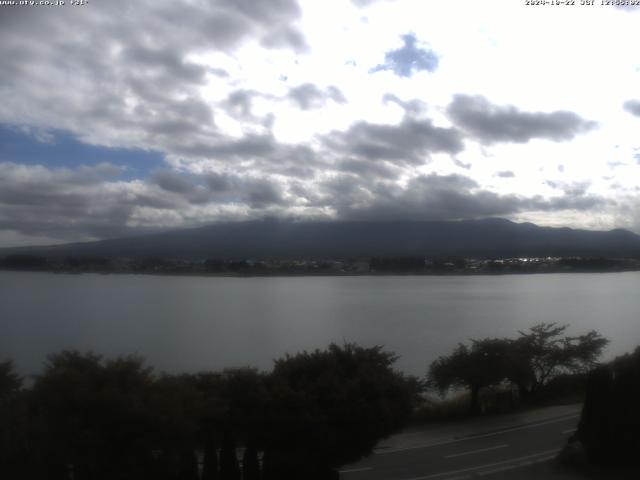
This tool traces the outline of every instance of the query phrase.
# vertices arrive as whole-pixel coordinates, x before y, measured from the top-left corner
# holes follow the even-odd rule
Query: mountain
[[[640,258],[640,236],[626,230],[596,231],[542,227],[529,223],[516,223],[502,219],[484,219],[459,221],[351,221],[297,222],[272,220],[220,223],[198,228],[184,229],[135,237],[43,247],[30,247],[0,250],[0,256],[16,253],[51,256],[148,257],[153,256],[179,258],[341,258],[379,256],[451,256],[503,258],[525,256],[596,256]]]

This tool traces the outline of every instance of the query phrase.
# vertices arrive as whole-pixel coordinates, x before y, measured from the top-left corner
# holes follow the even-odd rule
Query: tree
[[[66,351],[49,357],[43,374],[36,379],[31,397],[31,404],[38,455],[56,462],[72,466],[76,479],[141,478],[150,467],[155,420],[150,413],[149,388],[152,382],[151,369],[144,366],[143,360],[137,357],[124,357],[105,362],[100,356],[72,351]]]
[[[517,385],[522,396],[533,396],[552,379],[561,374],[585,372],[594,367],[608,341],[594,331],[577,337],[563,336],[568,326],[558,326],[554,323],[541,323],[530,328],[528,332],[519,331],[520,337],[514,340],[490,338],[479,340],[471,340],[471,346],[460,344],[449,356],[441,356],[431,364],[428,374],[428,384],[443,393],[452,387],[465,387],[471,391],[470,412],[476,414],[480,412],[479,394],[481,389],[508,380]]]
[[[475,414],[480,413],[479,393],[482,388],[499,383],[507,378],[509,374],[512,342],[508,339],[490,338],[481,340],[472,340],[470,347],[460,343],[451,355],[440,357],[431,364],[428,374],[428,385],[435,387],[443,394],[452,387],[464,387],[469,389],[471,394],[470,413]]]
[[[241,477],[235,445],[244,446],[243,477],[248,480],[260,478],[258,452],[263,451],[263,478],[323,480],[336,477],[335,467],[358,459],[371,452],[378,440],[401,428],[411,413],[417,397],[418,382],[393,370],[394,354],[383,351],[381,347],[363,348],[348,344],[343,347],[332,345],[326,350],[289,356],[277,361],[273,373],[267,374],[248,368],[184,375],[155,375],[139,357],[124,357],[108,360],[92,353],[66,351],[50,356],[41,375],[36,378],[32,390],[20,390],[20,380],[9,361],[0,364],[0,475],[10,478],[63,480],[72,476],[77,480],[147,480],[185,480],[198,478],[196,452],[204,450],[202,479],[237,479]]]
[[[318,478],[319,474],[330,475],[330,469],[357,460],[370,453],[378,441],[401,428],[412,412],[418,392],[417,381],[395,371],[392,366],[396,359],[395,354],[383,351],[381,347],[364,348],[351,344],[340,346],[332,343],[327,350],[302,353],[277,360],[270,381],[270,425],[265,434],[265,478]],[[281,462],[289,462],[288,467]]]
[[[510,377],[518,386],[521,393],[530,396],[535,395],[540,388],[545,386],[549,380],[562,373],[572,373],[585,372],[594,367],[604,348],[610,342],[593,330],[584,335],[573,337],[563,335],[569,326],[552,323],[540,323],[530,328],[528,332],[519,331],[520,336],[513,344],[514,349],[513,357],[519,368],[511,370]]]
[[[12,360],[7,360],[0,363],[0,402],[16,394],[20,389],[22,385],[22,379],[15,371],[15,366]]]
[[[0,362],[0,477],[7,478],[19,478],[19,467],[24,461],[25,446],[27,442],[24,435],[26,414],[21,393],[22,379],[15,371],[15,366],[11,360]]]
[[[577,433],[577,437],[585,447],[590,462],[619,467],[632,467],[636,475],[632,477],[637,479],[638,452],[640,448],[640,440],[638,434],[640,430],[640,412],[638,408],[640,397],[640,346],[632,353],[618,357],[607,365],[600,366],[590,372],[585,400]]]

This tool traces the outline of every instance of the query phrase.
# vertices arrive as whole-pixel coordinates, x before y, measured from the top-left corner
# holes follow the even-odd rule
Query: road
[[[341,470],[341,479],[348,480],[460,480],[476,478],[496,479],[500,478],[521,479],[538,478],[543,464],[550,462],[575,430],[579,417],[580,407],[576,405],[541,410],[525,415],[515,415],[464,424],[458,424],[452,427],[404,433],[392,438],[378,447],[373,455],[356,464],[345,467]]]

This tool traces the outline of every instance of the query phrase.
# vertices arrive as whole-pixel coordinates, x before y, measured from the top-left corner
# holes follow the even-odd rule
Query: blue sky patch
[[[378,65],[369,71],[372,73],[389,70],[401,77],[411,77],[415,72],[422,71],[434,72],[438,68],[439,59],[435,52],[417,46],[418,41],[416,36],[412,33],[401,36],[404,44],[401,48],[387,52],[385,55],[385,63]]]
[[[48,131],[44,133],[33,133],[4,125],[0,125],[0,162],[8,162],[31,165],[42,165],[52,168],[68,168],[73,169],[83,165],[96,165],[104,162],[126,167],[126,171],[122,174],[121,178],[127,180],[146,177],[151,170],[164,166],[164,156],[161,152],[135,149],[111,148],[86,144],[76,140],[74,136],[64,131]]]

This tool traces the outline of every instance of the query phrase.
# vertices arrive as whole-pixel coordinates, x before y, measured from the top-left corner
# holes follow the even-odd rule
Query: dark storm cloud
[[[503,197],[486,191],[472,192],[471,189],[478,187],[476,182],[467,177],[455,174],[443,176],[432,174],[412,179],[405,188],[401,187],[378,189],[378,195],[359,204],[344,205],[339,213],[344,218],[364,220],[385,219],[448,220],[498,215],[507,215],[515,211],[516,198]]]
[[[290,89],[287,95],[297,106],[303,110],[308,110],[320,108],[326,104],[329,99],[337,103],[342,104],[346,103],[346,99],[340,90],[334,86],[330,86],[324,90],[311,83],[305,83]]]
[[[417,37],[413,34],[406,34],[401,37],[404,44],[401,48],[387,52],[385,55],[385,62],[371,69],[370,73],[382,71],[391,71],[401,77],[411,77],[415,73],[422,71],[432,72],[436,70],[438,66],[439,60],[438,56],[432,50],[419,47]]]
[[[477,182],[463,175],[423,175],[412,179],[406,184],[396,184],[398,167],[385,163],[373,163],[382,168],[372,169],[366,162],[350,164],[346,161],[327,178],[305,183],[288,179],[225,171],[200,174],[167,170],[154,171],[148,181],[120,181],[121,169],[108,164],[72,169],[51,169],[45,167],[0,163],[0,229],[12,230],[21,234],[69,240],[112,237],[167,226],[177,226],[216,220],[220,216],[206,216],[209,208],[235,208],[235,218],[254,218],[263,214],[288,215],[290,207],[304,205],[317,213],[331,211],[341,219],[454,219],[505,216],[528,211],[589,210],[607,206],[607,201],[588,192],[588,184],[555,184],[562,194],[547,199],[537,196],[502,195],[482,189]],[[193,209],[205,209],[194,218]]]
[[[37,165],[21,165],[10,163],[0,163],[0,230],[12,230],[21,234],[73,241],[84,239],[114,237],[161,227],[164,220],[172,224],[179,224],[187,218],[190,209],[214,206],[244,206],[257,215],[274,208],[284,210],[291,204],[284,184],[267,177],[253,177],[224,173],[197,174],[167,170],[156,170],[147,181],[120,181],[121,168],[108,164],[93,166],[82,166],[72,170],[63,168],[53,169]],[[146,219],[150,215],[153,221]]]
[[[193,204],[204,204],[208,203],[221,204],[235,203],[248,205],[251,209],[258,209],[273,205],[285,206],[288,202],[284,199],[284,189],[279,183],[267,178],[260,178],[224,173],[211,173],[198,175],[165,170],[153,172],[152,181],[166,191],[177,194],[177,198]]]
[[[323,160],[317,151],[304,144],[290,144],[278,142],[270,132],[263,134],[248,134],[239,138],[232,138],[222,137],[198,143],[182,143],[175,146],[175,151],[187,156],[195,156],[214,161],[223,168],[231,166],[236,172],[248,173],[261,172],[268,175],[280,175],[309,178],[314,176],[318,168],[329,168],[327,161]]]
[[[244,189],[245,195],[244,199],[250,208],[263,208],[272,205],[286,205],[287,203],[284,197],[284,193],[277,183],[261,180],[254,180],[246,182],[246,188]]]
[[[397,163],[421,164],[427,161],[430,154],[437,153],[443,153],[456,154],[465,149],[460,135],[456,129],[436,127],[427,118],[422,120],[405,117],[398,125],[388,125],[374,124],[363,121],[355,123],[345,132],[333,132],[325,136],[323,140],[326,146],[337,153],[365,160],[386,160]]]
[[[337,207],[340,218],[366,220],[400,219],[421,220],[450,220],[480,218],[498,216],[507,216],[527,211],[588,210],[606,205],[608,201],[598,196],[587,195],[565,192],[562,196],[545,199],[539,196],[527,197],[510,194],[504,195],[481,189],[478,183],[468,177],[456,174],[448,175],[429,174],[414,178],[404,187],[386,183],[371,188],[368,195],[360,193],[355,201],[343,203]]]
[[[211,199],[216,202],[221,203],[242,203],[246,204],[253,209],[258,209],[276,205],[281,207],[290,204],[285,198],[285,192],[283,187],[280,183],[264,178],[248,177],[225,173],[211,173],[203,176],[204,179],[212,195]]]
[[[483,143],[488,144],[501,142],[525,143],[537,138],[558,141],[572,140],[576,135],[592,130],[597,126],[596,122],[585,120],[572,111],[555,111],[550,113],[538,112],[523,112],[512,106],[498,106],[491,104],[485,97],[457,94],[446,110],[448,114],[455,124]]]
[[[119,167],[107,164],[90,167],[81,167],[75,170],[63,169],[52,170],[41,166],[27,166],[10,163],[0,163],[0,229],[9,229],[28,235],[38,235],[72,240],[88,236],[105,237],[123,234],[127,230],[126,223],[133,209],[126,200],[105,194],[101,187],[102,183],[114,180],[122,171]]]
[[[238,160],[256,158],[265,158],[269,157],[277,150],[278,144],[272,135],[268,134],[249,134],[238,139],[222,137],[199,143],[182,143],[175,146],[175,151],[181,154],[208,158],[225,162],[229,160]]]
[[[366,160],[352,159],[343,160],[338,162],[335,167],[337,170],[356,174],[362,178],[369,178],[396,179],[404,170],[388,162],[373,162]]]
[[[635,116],[636,116],[640,117],[640,100],[638,100],[632,99],[634,100],[629,100],[624,103],[623,106],[625,110]]]
[[[347,218],[343,213],[347,210],[371,201],[374,195],[371,191],[375,188],[372,184],[362,181],[362,177],[358,175],[350,173],[341,173],[319,183],[317,191],[317,196],[310,199],[317,205],[323,207],[330,207],[336,211],[338,218],[342,219]]]
[[[167,170],[159,170],[152,173],[151,180],[161,188],[164,190],[175,193],[184,194],[192,192],[194,189],[194,184],[185,177],[185,176],[173,171]]]
[[[126,46],[122,54],[122,58],[126,63],[135,65],[139,68],[153,70],[155,69],[160,70],[176,82],[202,83],[208,70],[203,66],[186,61],[178,51],[167,50],[162,48],[138,45]]]

